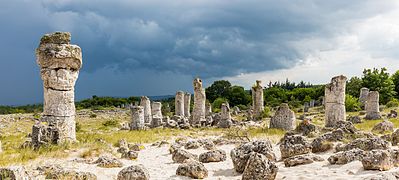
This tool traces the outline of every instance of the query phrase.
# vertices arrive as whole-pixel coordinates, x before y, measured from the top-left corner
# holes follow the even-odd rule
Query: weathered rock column
[[[131,107],[132,117],[132,122],[130,124],[130,130],[141,130],[145,129],[144,110],[145,109],[141,106],[133,106]]]
[[[280,105],[275,114],[271,119],[270,122],[269,128],[274,128],[283,129],[287,131],[289,131],[295,129],[295,119],[296,121],[295,113],[289,108],[288,104],[284,103]]]
[[[370,91],[368,94],[366,103],[365,107],[366,111],[366,116],[365,118],[369,120],[380,119],[381,119],[381,117],[379,107],[379,92],[375,91]]]
[[[162,112],[162,103],[160,102],[153,102],[152,105],[152,120],[151,127],[156,128],[154,127],[158,127],[162,125],[162,121],[163,117]]]
[[[185,98],[184,92],[180,91],[179,90],[176,94],[175,99],[175,115],[178,116],[184,117],[184,96]]]
[[[345,94],[346,82],[347,78],[345,76],[341,75],[342,76],[337,76],[332,78],[331,83],[327,84],[325,88],[325,126],[327,127],[331,127],[335,125],[337,121],[345,121],[346,119],[345,98]]]
[[[191,115],[190,110],[191,98],[191,94],[186,92],[185,94],[184,92],[184,113],[185,117],[190,118]]]
[[[365,109],[365,107],[369,93],[369,89],[364,87],[360,89],[360,92],[359,101],[362,108],[363,109]]]
[[[144,120],[146,124],[151,124],[152,119],[151,108],[151,103],[150,99],[146,96],[142,96],[141,98],[140,105],[141,106],[144,108]]]
[[[58,140],[56,143],[68,141],[76,141],[75,118],[74,89],[75,83],[78,77],[80,68],[82,67],[82,54],[80,46],[70,44],[71,34],[67,32],[55,32],[57,33],[47,34],[41,38],[39,47],[36,50],[37,63],[40,67],[41,77],[43,81],[44,91],[44,102],[42,122],[47,122],[49,127],[58,132],[53,132],[58,137],[52,137]],[[34,144],[39,142],[33,142]]]
[[[221,105],[221,118],[218,124],[218,127],[221,128],[228,128],[230,127],[232,123],[230,109],[229,104],[226,102]]]
[[[208,102],[207,101],[205,108],[205,112],[206,116],[208,116],[212,115],[212,104]]]
[[[206,97],[205,90],[202,86],[202,80],[198,78],[197,78],[193,80],[194,92],[194,104],[192,116],[190,124],[193,125],[200,125],[202,121],[203,122],[206,121],[205,116],[205,107]]]
[[[264,110],[264,103],[263,92],[263,88],[260,80],[257,80],[255,85],[252,88],[252,99],[253,103],[252,106],[254,115],[256,119],[262,118],[261,117],[261,116]]]

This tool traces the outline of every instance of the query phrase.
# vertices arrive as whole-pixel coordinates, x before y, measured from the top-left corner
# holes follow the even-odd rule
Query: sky
[[[75,89],[76,100],[88,98],[94,95],[119,97],[140,96],[172,95],[179,90],[193,92],[192,81],[195,77],[203,78],[205,88],[215,80],[224,79],[248,89],[258,78],[266,84],[270,81],[283,81],[287,78],[292,81],[303,81],[315,84],[323,84],[329,82],[331,77],[342,74],[348,77],[361,76],[364,68],[385,67],[392,73],[399,69],[399,1],[395,0],[378,1],[374,0],[278,0],[148,0],[1,0],[0,15],[0,105],[17,105],[43,102],[43,87],[34,52],[42,35],[56,31],[67,31],[72,33],[72,43],[81,46],[83,55],[83,65]]]

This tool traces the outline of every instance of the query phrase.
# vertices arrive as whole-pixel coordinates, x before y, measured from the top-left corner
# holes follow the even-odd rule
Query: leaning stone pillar
[[[191,98],[191,94],[189,93],[184,93],[184,113],[185,117],[190,118],[191,114],[190,115],[190,110]]]
[[[368,94],[365,109],[366,107],[366,116],[365,118],[369,120],[381,119],[381,117],[379,107],[379,92],[375,91],[370,91]]]
[[[262,114],[264,110],[264,103],[263,92],[263,88],[260,80],[257,80],[255,85],[252,88],[252,98],[253,104],[252,104],[254,116],[257,118],[255,119],[261,119]]]
[[[346,82],[347,78],[342,75],[332,78],[331,83],[327,84],[325,88],[325,126],[327,127],[331,127],[335,125],[337,121],[345,121],[346,119],[345,98],[345,94]]]
[[[146,96],[142,96],[141,98],[140,107],[141,105],[144,109],[144,120],[146,124],[151,124],[152,118],[151,107],[151,103],[150,99]]]
[[[360,92],[359,101],[362,108],[363,109],[365,109],[366,102],[369,94],[369,89],[364,87],[362,88],[361,88]]]
[[[201,123],[206,121],[205,116],[205,105],[206,99],[205,90],[202,86],[202,80],[198,78],[197,78],[193,80],[194,92],[194,105],[193,112],[190,124],[193,125],[200,125]]]
[[[184,92],[180,91],[179,90],[176,94],[175,99],[175,115],[178,116],[184,117],[184,98],[185,100],[184,95],[185,97]]]
[[[57,132],[51,133],[57,135],[57,137],[51,137],[57,139],[56,143],[63,142],[76,141],[75,120],[74,87],[79,74],[79,71],[82,66],[82,54],[80,46],[70,44],[71,34],[67,32],[55,32],[57,33],[47,34],[41,38],[39,47],[36,50],[37,63],[40,67],[41,77],[43,81],[44,91],[43,115],[41,121],[46,122],[50,128]],[[40,142],[31,142],[34,144]],[[40,136],[38,133],[34,135]]]
[[[141,130],[145,129],[145,125],[144,108],[141,106],[132,106],[131,109],[132,115],[132,120],[130,124],[130,130]]]

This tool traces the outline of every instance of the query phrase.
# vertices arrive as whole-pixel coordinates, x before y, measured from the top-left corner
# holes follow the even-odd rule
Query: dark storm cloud
[[[36,102],[41,100],[40,78],[34,55],[34,51],[42,34],[54,31],[71,31],[72,41],[83,48],[84,64],[82,76],[77,85],[77,97],[86,97],[96,93],[120,96],[131,94],[141,94],[145,92],[138,83],[149,82],[167,87],[165,77],[182,83],[174,83],[175,90],[191,87],[190,77],[198,76],[207,79],[237,75],[243,73],[260,72],[293,67],[307,54],[296,47],[303,38],[327,38],[343,32],[342,26],[391,10],[390,4],[395,1],[376,1],[372,0],[338,1],[310,0],[302,1],[280,0],[232,0],[226,1],[204,0],[173,0],[169,1],[153,0],[106,0],[86,0],[82,1],[62,0],[5,0],[0,7],[0,74],[2,81],[0,104],[13,104],[23,102]],[[172,89],[164,88],[156,88],[153,84],[144,86],[150,88],[152,95],[163,94],[171,94]],[[91,89],[111,82],[122,89],[121,94],[114,94],[115,90],[105,87],[98,91]],[[120,82],[121,77],[125,77],[132,82]]]

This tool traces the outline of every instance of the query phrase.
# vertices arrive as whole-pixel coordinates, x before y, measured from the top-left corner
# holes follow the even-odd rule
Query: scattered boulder
[[[242,176],[242,180],[253,180],[257,179],[268,180],[274,180],[277,174],[278,170],[278,168],[273,161],[272,161],[264,155],[259,153],[253,152],[251,152],[249,158]]]
[[[139,151],[145,147],[139,144],[128,144],[128,149],[134,151]]]
[[[177,143],[173,143],[169,148],[170,155],[171,154],[173,154],[176,150],[181,148],[182,146],[182,145]]]
[[[128,141],[127,143],[126,139],[120,139],[118,142],[118,147],[121,147],[119,148],[124,147],[128,148]]]
[[[390,152],[387,150],[383,150],[379,149],[377,150],[373,150],[365,153],[365,154],[362,160],[361,161],[365,170],[378,170],[383,171],[390,170],[393,166],[393,164]]]
[[[295,123],[296,119],[295,114],[289,107],[288,104],[284,103],[278,107],[278,108],[275,114],[271,119],[270,121],[269,128],[275,128],[282,129],[288,131],[295,129]]]
[[[182,163],[186,160],[189,159],[198,160],[198,156],[186,151],[182,149],[176,149],[172,155],[172,160],[176,163]]]
[[[230,155],[232,159],[235,171],[240,173],[244,172],[245,166],[246,166],[251,153],[252,152],[256,152],[264,155],[269,159],[274,162],[276,158],[274,153],[273,152],[272,143],[268,140],[264,141],[255,141],[246,143],[239,146],[230,151]]]
[[[50,171],[50,172],[46,174],[46,179],[63,179],[80,180],[97,180],[97,176],[95,174],[88,172],[80,172],[72,170],[59,169],[59,170],[54,171]]]
[[[384,133],[384,132],[388,131],[392,132],[394,129],[394,124],[391,122],[387,120],[385,120],[377,124],[373,127],[372,131],[375,131],[380,133]]]
[[[135,166],[130,166],[123,169],[118,173],[117,180],[149,180],[150,178],[150,176],[148,170],[142,165],[133,165]]]
[[[213,150],[215,149],[215,145],[214,142],[208,139],[204,139],[206,140],[201,140],[202,147],[207,150]]]
[[[399,144],[399,129],[395,130],[392,134],[391,139],[392,137],[392,146],[395,146]]]
[[[280,143],[280,148],[282,159],[288,158],[297,155],[306,154],[311,152],[312,147],[310,143],[305,139],[305,137],[298,135],[288,135],[286,134]]]
[[[307,136],[311,133],[316,131],[316,127],[315,125],[311,123],[311,121],[304,119],[306,120],[304,120],[296,127],[296,131],[299,133],[302,133],[302,135]]]
[[[351,122],[347,121],[337,121],[335,125],[334,126],[335,129],[341,129],[346,133],[353,133],[357,131],[357,130],[353,125]]]
[[[391,110],[387,117],[390,118],[397,118],[398,116],[398,112],[394,110]]]
[[[355,124],[362,123],[362,119],[358,116],[351,116],[348,118],[349,119],[347,120],[353,124]]]
[[[199,159],[200,162],[205,163],[214,162],[218,162],[225,161],[226,159],[226,152],[223,150],[215,150],[211,151],[200,154]]]
[[[344,151],[346,151],[357,148],[366,151],[368,151],[376,149],[388,149],[389,145],[387,141],[385,141],[380,138],[376,137],[371,137],[373,138],[360,138],[356,139],[348,144],[341,145],[337,145],[335,149],[336,149],[337,152]]]
[[[287,157],[284,161],[285,167],[292,167],[300,165],[310,164],[316,161],[323,161],[325,160],[321,157],[316,155],[310,154],[305,154],[303,155],[299,155],[288,158]]]
[[[196,179],[203,179],[207,177],[208,177],[208,171],[202,163],[194,160],[186,160],[183,164],[179,165],[177,170],[176,171],[176,175],[184,176]]]
[[[373,175],[369,177],[365,178],[365,180],[395,180],[399,179],[399,171],[395,171],[397,172],[383,172]]]
[[[186,148],[184,149],[198,149],[201,145],[198,141],[194,140],[191,140],[187,142],[184,147]]]
[[[358,160],[362,160],[364,153],[364,151],[360,149],[356,148],[348,151],[339,152],[330,156],[328,159],[329,163],[332,164],[337,164],[339,165],[346,164],[353,161]]]
[[[113,157],[106,156],[102,156],[100,157],[93,163],[98,164],[99,167],[108,168],[114,168],[121,167],[123,166],[122,162],[117,159]]]
[[[135,151],[129,150],[131,151],[128,151],[124,153],[123,152],[121,158],[129,159],[130,160],[134,160],[138,158],[138,153],[139,152]]]
[[[0,168],[0,179],[6,179],[17,180],[30,179],[29,175],[28,174],[23,166],[12,166],[8,167]]]
[[[329,150],[333,149],[333,143],[331,142],[334,142],[342,140],[344,136],[343,134],[344,134],[343,130],[339,129],[334,131],[326,133],[317,138],[313,140],[311,144],[312,148],[312,152],[315,153],[321,152],[325,152]]]

